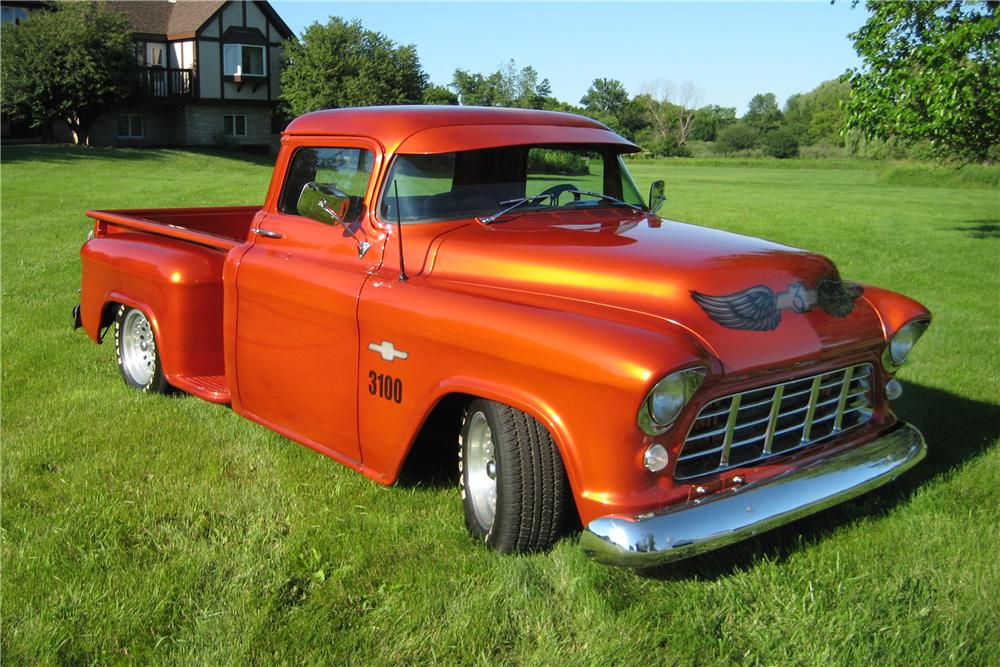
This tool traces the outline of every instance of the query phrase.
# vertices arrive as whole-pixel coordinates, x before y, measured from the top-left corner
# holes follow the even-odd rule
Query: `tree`
[[[692,128],[689,138],[700,141],[715,141],[719,132],[724,128],[736,121],[736,109],[732,107],[721,107],[717,105],[709,105],[695,110]]]
[[[781,159],[795,157],[799,155],[799,144],[793,132],[787,128],[778,128],[765,136],[763,142],[763,151],[765,155]]]
[[[460,68],[456,69],[449,87],[457,93],[461,104],[476,106],[497,106],[540,109],[546,108],[554,101],[551,97],[551,85],[547,78],[539,80],[538,72],[530,65],[518,70],[514,60],[510,60],[500,66],[497,71],[487,75],[472,73]]]
[[[843,145],[846,114],[844,107],[850,96],[850,85],[843,81],[834,80],[823,82],[812,91],[793,95],[787,100],[783,117],[783,126],[792,132],[800,144],[810,145],[820,143]]]
[[[951,0],[944,2],[903,2],[893,1],[866,3],[870,16],[864,27],[849,35],[864,64],[845,73],[853,91],[847,107],[847,125],[868,137],[887,140],[898,139],[908,144],[925,140],[938,158],[954,157],[966,161],[983,161],[997,157],[1000,140],[1000,3]]]
[[[714,148],[717,153],[728,154],[751,149],[757,146],[760,140],[759,132],[743,121],[738,121],[720,130]]]
[[[446,87],[437,85],[431,85],[425,90],[423,98],[423,104],[432,105],[456,105],[459,103],[458,96]]]
[[[400,46],[381,33],[365,29],[359,20],[348,22],[332,16],[325,25],[315,22],[306,28],[300,40],[290,39],[284,42],[285,66],[281,76],[282,98],[295,116],[319,109],[374,105],[420,103],[429,82],[413,45]]]
[[[645,85],[643,94],[635,98],[643,107],[650,125],[654,132],[654,141],[664,144],[672,143],[678,146],[683,146],[691,131],[696,107],[701,98],[701,92],[690,80],[677,87],[669,80],[658,80]]]
[[[628,92],[620,81],[614,79],[596,78],[580,101],[580,102],[588,112],[616,117],[621,113],[628,104],[630,100]]]
[[[588,114],[603,122],[616,132],[634,141],[638,133],[648,125],[642,105],[634,99],[630,99],[628,92],[618,80],[599,78],[594,80],[580,102]]]
[[[138,92],[141,71],[134,55],[134,43],[128,22],[122,13],[103,3],[56,3],[55,10],[34,12],[22,25],[5,24],[0,31],[0,104],[4,112],[39,129],[61,121],[69,127],[77,144],[89,145],[91,128],[96,119]]]
[[[743,119],[749,126],[762,134],[772,131],[778,127],[782,119],[782,114],[773,93],[756,94],[751,100],[748,106],[748,110]]]

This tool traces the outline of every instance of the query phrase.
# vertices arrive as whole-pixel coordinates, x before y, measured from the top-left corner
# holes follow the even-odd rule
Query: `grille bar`
[[[765,441],[762,450],[762,455],[770,455],[772,451],[773,440],[780,410],[784,395],[784,385],[780,385],[775,388],[772,398],[771,408],[769,413],[767,429],[765,435]]]
[[[725,430],[721,456],[719,465],[724,466],[728,465],[729,455],[732,443],[741,400],[741,395],[738,394],[732,397]]]
[[[800,449],[861,425],[871,417],[872,393],[870,378],[874,370],[869,363],[854,366],[791,381],[752,389],[713,400],[702,408],[692,425],[681,448],[674,471],[675,478],[684,479],[714,472],[738,465],[745,465]]]

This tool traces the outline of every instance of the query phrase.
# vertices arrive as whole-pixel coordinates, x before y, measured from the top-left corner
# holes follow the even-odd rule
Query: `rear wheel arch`
[[[115,292],[106,295],[101,311],[101,316],[99,334],[99,342],[103,340],[109,331],[113,331],[118,313],[122,306],[135,309],[141,311],[147,318],[159,347],[158,352],[159,359],[165,374],[168,378],[172,375],[169,355],[165,353],[163,342],[166,339],[155,308],[148,304],[119,293]]]

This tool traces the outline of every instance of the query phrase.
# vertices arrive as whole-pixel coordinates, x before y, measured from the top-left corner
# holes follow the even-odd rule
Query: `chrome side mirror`
[[[314,182],[308,182],[303,188],[297,203],[297,210],[300,215],[327,224],[339,224],[346,228],[345,218],[350,204],[350,199],[348,195],[338,190],[331,185]]]
[[[358,242],[358,249],[359,257],[363,257],[371,244],[364,238],[364,234],[358,230],[352,229],[345,220],[351,202],[349,195],[328,184],[309,182],[303,188],[296,205],[297,210],[300,215],[325,224],[338,224],[344,228],[348,234]]]
[[[662,180],[657,180],[652,183],[650,187],[650,191],[648,200],[649,204],[649,208],[651,212],[656,213],[663,205],[665,201],[665,182]]]

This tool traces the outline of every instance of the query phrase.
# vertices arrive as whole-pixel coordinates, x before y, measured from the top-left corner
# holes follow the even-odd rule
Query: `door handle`
[[[278,239],[283,238],[283,234],[266,229],[257,227],[259,228],[252,228],[251,231],[256,234],[270,238]]]

